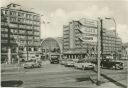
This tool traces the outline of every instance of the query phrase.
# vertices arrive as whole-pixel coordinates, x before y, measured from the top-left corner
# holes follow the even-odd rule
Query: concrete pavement
[[[56,87],[80,87],[103,88],[126,88],[124,87],[118,86],[113,83],[114,82],[107,81],[109,80],[101,76],[101,80],[104,82],[99,86],[98,86],[90,81],[89,76],[93,77],[95,80],[97,77],[96,73],[90,70],[84,70],[86,71],[79,70],[69,67],[64,67],[63,65],[55,64],[49,64],[48,60],[47,62],[43,62],[43,64],[42,68],[38,68],[30,69],[23,70],[23,69],[18,72],[17,73],[12,71],[13,72],[3,72],[2,75],[2,80],[14,80],[19,79],[23,81],[25,83],[22,85],[26,86],[35,88],[34,87],[34,86],[36,87],[40,85],[42,88],[42,86],[49,87],[53,87],[53,85]],[[116,72],[112,70],[112,72],[116,73]],[[120,73],[120,71],[116,71],[119,73]],[[106,72],[107,74],[107,70],[105,70]],[[124,81],[123,84],[125,81],[124,79]],[[19,74],[20,73],[22,74]]]

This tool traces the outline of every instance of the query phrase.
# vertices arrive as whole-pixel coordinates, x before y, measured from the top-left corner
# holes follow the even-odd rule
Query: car
[[[60,63],[61,65],[65,65],[66,64],[66,60],[61,60]]]
[[[37,61],[30,60],[29,61],[25,61],[25,63],[23,65],[24,68],[36,68],[39,67],[37,68],[41,67],[41,63],[35,62]]]
[[[94,63],[93,65],[93,63],[82,60],[79,61],[74,64],[74,66],[77,70],[78,68],[81,69],[85,70],[86,69],[94,69],[95,65]]]
[[[119,61],[117,61],[113,59],[102,59],[101,62],[100,66],[101,64],[101,68],[106,68],[119,69],[123,69],[123,63]]]
[[[72,60],[68,60],[65,62],[65,66],[68,67],[73,67],[74,65],[74,61]]]

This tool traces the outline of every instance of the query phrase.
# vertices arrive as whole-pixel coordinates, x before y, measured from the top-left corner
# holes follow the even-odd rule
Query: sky
[[[69,21],[74,20],[81,18],[95,18],[102,17],[100,18],[110,17],[114,18],[116,22],[116,29],[119,36],[120,37],[122,38],[123,43],[128,42],[128,0],[1,0],[0,2],[3,7],[10,3],[13,3],[20,4],[24,10],[33,11],[42,15],[41,18],[41,38],[52,37],[61,37],[63,34],[63,25],[68,23]],[[110,29],[113,30],[115,29],[115,25],[113,20],[104,20],[104,25]],[[44,23],[45,21],[45,25]]]

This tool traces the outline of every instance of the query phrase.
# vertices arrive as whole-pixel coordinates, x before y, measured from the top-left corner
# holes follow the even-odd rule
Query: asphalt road
[[[43,68],[26,69],[20,68],[19,72],[11,71],[13,72],[4,72],[1,74],[1,78],[2,82],[7,84],[8,81],[11,82],[13,81],[13,83],[11,83],[11,86],[14,86],[27,87],[29,88],[34,87],[32,88],[37,87],[69,87],[95,87],[96,85],[90,81],[89,77],[94,77],[92,78],[96,79],[96,72],[95,72],[91,70],[87,70],[83,71],[79,69],[75,69],[71,67],[65,67],[61,65],[57,64],[48,64],[43,66],[41,67]],[[127,75],[126,69],[122,70],[118,70],[102,69],[101,72],[109,77],[113,78],[113,80],[115,80],[123,84],[124,85],[126,85],[126,73]],[[101,80],[104,82],[108,82],[111,81],[101,76]],[[15,85],[18,84],[17,82],[17,80],[19,83],[19,85]],[[10,85],[9,83],[8,85]]]

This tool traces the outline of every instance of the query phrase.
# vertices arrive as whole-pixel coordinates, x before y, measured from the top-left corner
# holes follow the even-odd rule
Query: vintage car
[[[60,64],[63,65],[67,64],[66,63],[66,60],[62,59],[64,60],[60,60]]]
[[[73,67],[74,65],[74,61],[71,59],[70,59],[66,61],[65,66],[68,67]]]
[[[101,62],[100,66],[101,64],[101,68],[106,68],[119,69],[123,69],[123,63],[119,61],[117,61],[113,59],[102,59]]]
[[[85,70],[86,69],[94,69],[95,66],[96,65],[90,62],[84,61],[79,61],[75,63],[74,66],[77,70],[78,68],[81,69]]]
[[[31,60],[27,61],[23,64],[24,69],[25,68],[37,68],[41,67],[41,63]]]

